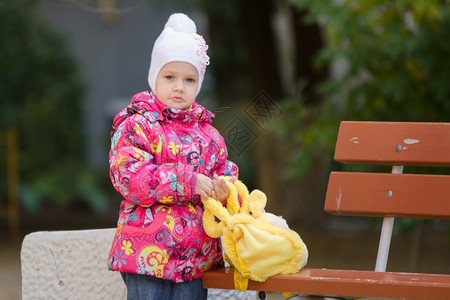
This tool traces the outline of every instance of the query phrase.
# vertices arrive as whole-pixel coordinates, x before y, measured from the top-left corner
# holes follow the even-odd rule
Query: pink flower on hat
[[[205,73],[206,71],[206,66],[209,65],[209,57],[207,54],[208,45],[206,43],[204,39],[201,35],[197,35],[193,38],[197,41],[198,49],[196,52],[200,59],[202,64],[202,68],[201,69],[202,73]]]

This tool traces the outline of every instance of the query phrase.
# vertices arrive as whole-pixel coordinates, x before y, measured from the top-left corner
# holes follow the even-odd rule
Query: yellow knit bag
[[[218,201],[212,198],[202,199],[205,210],[203,217],[203,225],[206,233],[212,237],[222,237],[224,252],[224,257],[234,268],[234,275],[235,289],[243,291],[247,290],[248,280],[265,281],[268,277],[280,274],[288,274],[297,272],[306,265],[308,254],[308,250],[299,235],[288,227],[284,220],[272,214],[263,211],[267,200],[265,194],[259,190],[255,190],[250,194],[244,184],[237,179],[234,183],[230,182],[228,177],[224,177],[230,189],[230,194],[227,200],[226,208]],[[238,197],[240,197],[241,205]]]

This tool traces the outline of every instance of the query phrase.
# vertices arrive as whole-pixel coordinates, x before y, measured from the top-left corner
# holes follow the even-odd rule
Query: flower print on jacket
[[[141,92],[132,97],[131,104],[115,117],[111,134],[110,175],[114,188],[124,196],[121,206],[117,230],[110,253],[108,262],[110,269],[126,272],[145,274],[178,282],[188,281],[200,277],[202,272],[223,264],[220,242],[207,236],[202,225],[203,208],[199,196],[195,194],[196,174],[200,173],[211,177],[215,174],[220,175],[237,175],[238,169],[236,165],[228,160],[225,143],[219,132],[212,125],[213,114],[195,101],[190,109],[182,110],[168,108],[161,103],[152,92]]]
[[[132,248],[132,242],[128,240],[123,240],[121,250],[124,250],[126,255],[129,255],[135,252],[134,251]]]

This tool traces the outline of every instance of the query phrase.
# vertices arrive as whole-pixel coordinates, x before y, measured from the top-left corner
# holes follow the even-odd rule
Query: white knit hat
[[[156,79],[162,67],[169,62],[180,61],[192,64],[198,71],[199,78],[197,94],[199,93],[207,66],[209,63],[209,58],[206,52],[208,48],[202,36],[196,34],[196,24],[186,15],[181,13],[177,13],[170,16],[161,34],[156,40],[153,48],[149,72],[148,79],[151,90],[155,90]]]

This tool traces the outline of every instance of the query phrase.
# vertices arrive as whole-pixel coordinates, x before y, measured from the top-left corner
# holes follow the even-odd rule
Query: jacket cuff
[[[197,181],[197,174],[196,172],[192,172],[192,175],[190,183],[190,193],[191,195],[195,195],[196,193],[195,194],[195,189]]]

